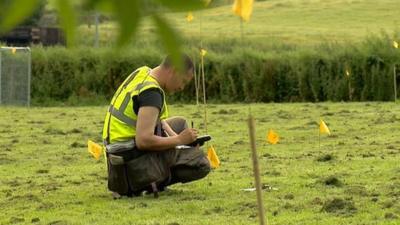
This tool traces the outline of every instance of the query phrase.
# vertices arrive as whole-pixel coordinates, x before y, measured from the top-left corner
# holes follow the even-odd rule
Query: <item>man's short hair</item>
[[[191,58],[186,54],[182,54],[181,57],[182,62],[183,64],[183,68],[185,72],[190,70],[193,74],[194,72],[194,64]],[[172,57],[171,55],[167,55],[163,60],[161,64],[163,67],[168,68],[175,68],[175,65],[173,64]]]

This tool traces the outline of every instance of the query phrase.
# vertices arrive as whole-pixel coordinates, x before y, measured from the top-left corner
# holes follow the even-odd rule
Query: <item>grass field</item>
[[[308,46],[324,42],[360,42],[368,35],[375,35],[384,32],[391,34],[399,30],[400,20],[400,10],[397,0],[269,0],[267,1],[256,1],[254,5],[254,12],[250,22],[244,24],[244,33],[246,41],[256,42],[259,47],[284,43],[301,46]],[[191,24],[186,21],[186,13],[171,13],[167,15],[174,27],[183,33],[187,42],[197,44],[201,40],[205,42],[217,42],[240,38],[241,34],[239,18],[232,13],[231,4],[194,12],[194,19]],[[141,48],[144,42],[152,44],[156,43],[154,25],[148,20],[143,20],[141,31],[137,39]],[[105,23],[100,26],[101,43],[108,46],[119,31],[115,23]],[[83,37],[82,42],[86,44],[93,42],[94,26],[89,29],[86,25],[81,25],[80,32]]]
[[[249,105],[238,104],[234,105],[209,105],[209,132],[214,138],[212,143],[216,149],[222,162],[221,167],[202,180],[193,183],[176,185],[156,199],[149,196],[127,199],[113,200],[106,188],[106,171],[103,159],[97,162],[87,153],[86,142],[88,138],[99,141],[106,107],[46,108],[0,108],[1,117],[0,122],[0,224],[187,224],[257,224],[256,193],[241,190],[254,187],[246,121]],[[299,103],[295,104],[252,104],[251,110],[256,119],[257,141],[263,185],[264,202],[270,224],[326,224],[399,224],[400,208],[399,202],[400,168],[400,143],[399,139],[400,105],[392,103]],[[202,114],[195,105],[172,105],[171,115],[183,115],[193,120],[196,127],[202,128]],[[318,147],[318,126],[319,114],[327,123],[333,135],[321,137],[321,148]],[[271,127],[281,135],[281,143],[271,146],[265,142],[265,134]]]

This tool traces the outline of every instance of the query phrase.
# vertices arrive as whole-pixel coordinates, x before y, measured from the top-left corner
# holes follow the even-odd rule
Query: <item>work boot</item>
[[[122,197],[119,193],[115,192],[112,192],[112,196],[114,200],[122,198]]]

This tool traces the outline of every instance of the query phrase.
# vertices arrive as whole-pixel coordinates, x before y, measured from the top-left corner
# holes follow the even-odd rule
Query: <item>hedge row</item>
[[[393,69],[395,64],[400,62],[400,49],[394,49],[389,38],[368,38],[364,43],[355,45],[349,44],[327,44],[318,46],[311,49],[293,47],[280,51],[276,49],[259,49],[254,45],[230,47],[229,51],[220,51],[219,46],[210,46],[205,61],[207,92],[207,99],[217,102],[265,102],[330,101],[388,101],[394,98],[393,83]],[[69,102],[78,103],[85,98],[85,103],[106,102],[126,76],[136,68],[143,65],[156,66],[162,60],[162,54],[155,48],[113,50],[84,48],[74,49],[35,47],[32,52],[32,96],[35,104],[44,105],[50,102]],[[171,97],[175,101],[194,101],[195,94],[193,81],[184,91]],[[221,43],[220,49],[226,48],[226,44]],[[234,46],[238,43],[230,43]],[[196,52],[193,48],[190,52]],[[348,70],[349,76],[345,75]]]

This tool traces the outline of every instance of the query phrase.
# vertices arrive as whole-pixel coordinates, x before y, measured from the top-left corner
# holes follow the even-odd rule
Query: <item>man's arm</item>
[[[146,150],[159,151],[171,149],[178,145],[189,144],[196,140],[197,136],[197,130],[190,128],[186,129],[177,136],[165,137],[161,137],[154,134],[154,129],[156,125],[159,113],[159,109],[155,107],[149,106],[139,107],[139,110],[137,119],[136,132],[136,144],[139,150]]]

